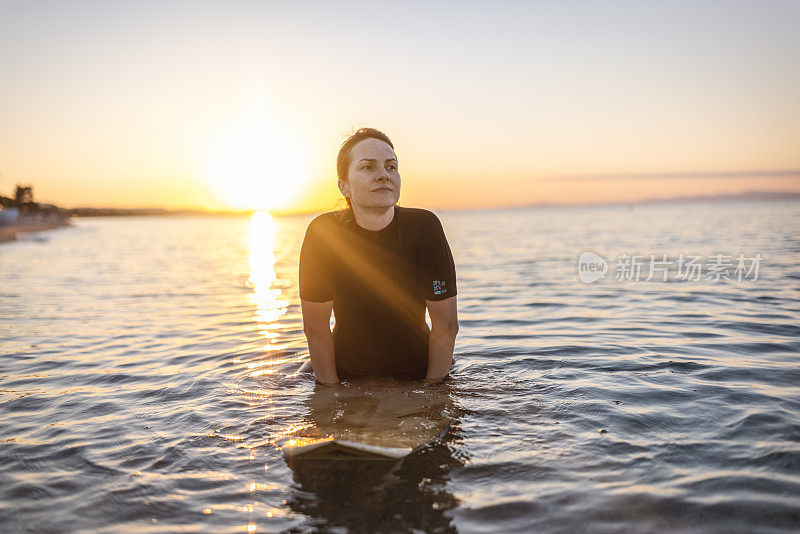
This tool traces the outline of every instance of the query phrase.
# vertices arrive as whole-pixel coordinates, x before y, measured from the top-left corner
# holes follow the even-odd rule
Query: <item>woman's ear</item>
[[[338,187],[340,191],[343,196],[348,198],[350,197],[349,184],[343,180],[339,179],[338,182]]]

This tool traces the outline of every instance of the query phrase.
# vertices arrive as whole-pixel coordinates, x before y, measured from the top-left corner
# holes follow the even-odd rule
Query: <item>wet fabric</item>
[[[457,295],[455,264],[439,218],[428,210],[395,206],[394,217],[388,226],[377,232],[364,229],[342,212],[328,212],[317,217],[308,225],[300,256],[300,299],[315,302],[333,301],[335,324],[333,333],[336,367],[340,380],[361,376],[378,376],[411,379],[423,379],[427,370],[429,328],[425,320],[426,300],[436,301]]]

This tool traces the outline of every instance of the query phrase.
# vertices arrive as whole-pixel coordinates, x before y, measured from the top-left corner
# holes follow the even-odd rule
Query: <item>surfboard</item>
[[[354,459],[371,460],[395,460],[409,455],[414,449],[406,447],[389,447],[373,445],[367,443],[334,438],[330,437],[314,439],[295,438],[289,439],[283,446],[284,457],[289,461],[301,459],[309,460],[313,459],[340,460]]]
[[[442,436],[451,421],[454,408],[446,386],[426,386],[419,383],[373,380],[362,380],[331,388],[319,385],[308,400],[307,428],[285,439],[280,445],[287,463],[309,460],[374,460],[395,461],[404,458]]]

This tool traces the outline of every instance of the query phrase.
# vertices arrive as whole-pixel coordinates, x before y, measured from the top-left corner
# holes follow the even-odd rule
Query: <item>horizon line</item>
[[[520,209],[534,207],[570,207],[628,205],[665,202],[694,201],[717,199],[768,200],[781,200],[781,196],[790,199],[800,199],[800,191],[782,190],[777,191],[765,190],[748,190],[737,193],[720,193],[705,195],[662,197],[650,197],[637,200],[625,200],[575,203],[551,202],[533,202],[522,204],[515,204],[492,206],[438,208],[430,208],[439,211],[476,211],[514,209]],[[163,212],[167,215],[185,213],[216,215],[248,215],[264,211],[277,216],[323,213],[334,209],[271,210],[265,209],[246,209],[242,210],[193,207],[174,208],[154,207],[82,207],[64,208],[69,210],[114,211],[146,211]],[[747,198],[761,195],[761,198]]]
[[[767,177],[800,177],[800,168],[796,169],[731,171],[679,172],[649,173],[612,173],[563,175],[542,177],[537,181],[550,181],[571,180],[576,181],[614,179],[669,179],[692,178],[744,178]]]

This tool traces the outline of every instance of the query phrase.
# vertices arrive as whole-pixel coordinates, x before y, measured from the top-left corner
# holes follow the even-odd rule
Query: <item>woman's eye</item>
[[[362,165],[362,170],[367,170],[371,169],[371,166],[369,165],[364,165],[363,167]]]
[[[397,167],[393,165],[389,165],[388,168],[392,170],[396,170]]]

